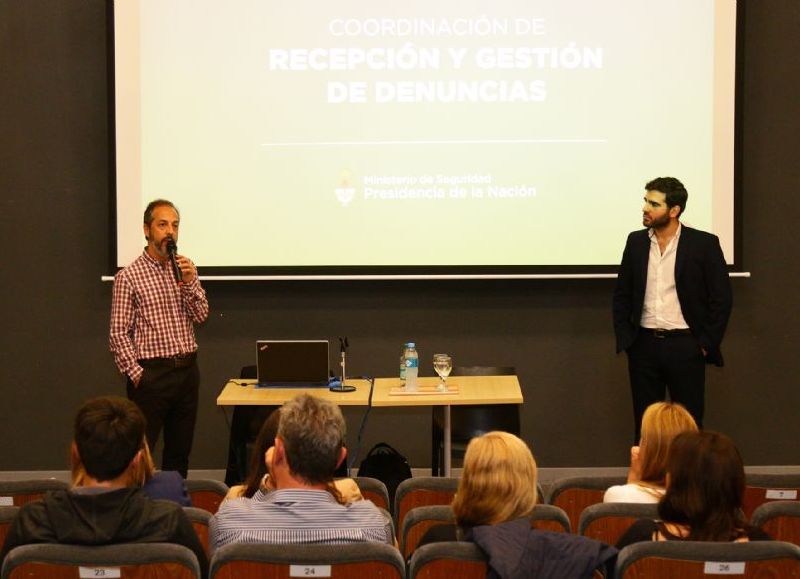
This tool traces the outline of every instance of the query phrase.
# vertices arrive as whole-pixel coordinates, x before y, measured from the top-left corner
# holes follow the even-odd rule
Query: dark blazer
[[[487,555],[489,568],[486,574],[486,579],[527,579],[533,577],[541,579],[591,579],[596,568],[604,566],[609,570],[614,567],[618,553],[617,549],[593,539],[568,533],[543,531],[530,528],[530,520],[526,517],[499,524],[479,526],[471,529],[471,538]]]
[[[714,235],[682,225],[676,257],[675,270],[676,289],[683,316],[698,344],[707,351],[706,362],[722,367],[723,361],[720,347],[732,308],[732,294],[729,276],[718,238]],[[627,240],[613,298],[613,316],[617,352],[628,349],[633,343],[639,330],[646,286],[650,247],[649,228],[631,232]]]
[[[455,541],[471,541],[478,545],[488,557],[487,579],[566,578],[590,578],[596,568],[603,564],[611,577],[616,561],[617,549],[590,538],[566,533],[543,531],[531,528],[529,519],[525,517],[502,523],[469,528],[459,535],[455,524],[436,525],[428,529],[417,547],[436,542]]]

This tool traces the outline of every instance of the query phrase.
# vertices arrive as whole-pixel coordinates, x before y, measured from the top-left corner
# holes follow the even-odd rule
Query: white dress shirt
[[[675,282],[675,267],[677,251],[681,230],[680,222],[674,236],[667,245],[663,254],[660,250],[657,236],[653,230],[649,231],[650,245],[645,296],[640,325],[645,328],[671,329],[687,329],[688,325],[684,319],[678,298]]]

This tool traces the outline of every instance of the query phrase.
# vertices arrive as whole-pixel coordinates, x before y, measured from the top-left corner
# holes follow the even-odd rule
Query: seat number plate
[[[704,569],[704,573],[708,575],[745,575],[745,562],[705,562]]]
[[[289,577],[331,577],[331,565],[290,565],[290,570]]]
[[[109,579],[119,579],[121,576],[121,569],[118,567],[84,567],[82,565],[79,569],[79,578],[82,579],[100,578]]]

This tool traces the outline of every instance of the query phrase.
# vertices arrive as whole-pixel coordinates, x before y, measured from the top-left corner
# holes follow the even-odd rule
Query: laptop
[[[327,387],[329,382],[329,342],[325,340],[258,340],[256,344],[257,356],[257,387],[292,388]]]

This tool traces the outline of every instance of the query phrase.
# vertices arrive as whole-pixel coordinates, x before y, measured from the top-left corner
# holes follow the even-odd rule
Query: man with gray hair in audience
[[[210,531],[212,549],[231,543],[313,544],[339,544],[359,542],[379,542],[393,544],[392,521],[370,501],[363,500],[345,503],[332,484],[335,471],[345,458],[345,422],[339,407],[333,403],[302,393],[283,405],[275,443],[264,455],[270,481],[267,486],[275,490],[260,490],[251,498],[241,498],[225,501],[211,522]]]

